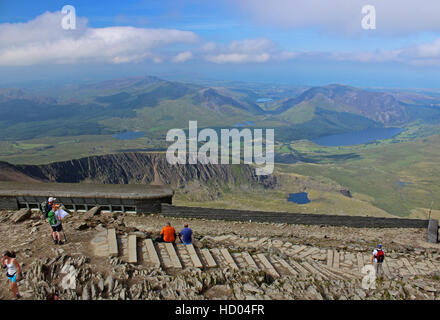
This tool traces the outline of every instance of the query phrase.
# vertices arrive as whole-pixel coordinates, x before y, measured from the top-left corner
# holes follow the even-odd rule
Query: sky
[[[436,0],[288,0],[158,0],[92,1],[72,0],[66,1],[50,0],[44,1],[0,0],[0,86],[8,86],[89,82],[132,76],[153,75],[172,80],[188,81],[201,80],[226,80],[277,83],[300,85],[322,85],[338,83],[362,87],[440,88],[440,1]],[[375,29],[363,29],[362,22],[367,14],[361,10],[366,4],[375,8]],[[61,12],[65,4],[75,8],[75,28],[66,30],[61,26],[69,14]]]

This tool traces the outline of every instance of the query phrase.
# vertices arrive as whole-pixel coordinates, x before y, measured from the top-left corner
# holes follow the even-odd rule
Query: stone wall
[[[313,214],[286,213],[282,212],[263,212],[253,211],[231,210],[191,207],[184,207],[174,206],[166,204],[162,204],[162,215],[174,217],[195,218],[219,220],[242,221],[280,223],[312,225],[318,225],[341,226],[361,228],[427,228],[429,221],[427,220],[414,219],[392,218],[364,217],[360,216],[348,216]]]
[[[3,196],[1,197],[0,198],[0,208],[3,209],[11,210],[15,210],[19,209],[19,206],[17,201],[15,197],[9,197]]]

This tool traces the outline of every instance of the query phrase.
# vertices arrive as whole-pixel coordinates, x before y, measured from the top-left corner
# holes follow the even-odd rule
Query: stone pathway
[[[217,244],[215,248],[203,246],[203,239],[196,246],[190,245],[163,243],[155,243],[150,239],[137,238],[133,235],[123,236],[118,236],[113,228],[99,233],[91,242],[95,249],[95,254],[99,256],[117,256],[125,262],[139,264],[149,267],[176,271],[188,268],[198,268],[208,271],[214,268],[228,268],[232,270],[246,269],[247,270],[264,271],[276,278],[283,276],[306,276],[311,275],[324,280],[342,280],[361,279],[366,275],[361,272],[364,266],[371,263],[371,253],[354,252],[294,244],[277,240],[250,238],[243,239],[235,235],[214,237],[204,237]],[[391,258],[387,256],[383,265],[384,277],[391,279],[400,276],[408,276],[425,275],[435,271],[440,271],[440,262],[434,259],[430,260],[424,256],[406,255]],[[247,250],[239,251],[229,249],[228,242],[235,242],[240,239],[241,243],[245,243]]]

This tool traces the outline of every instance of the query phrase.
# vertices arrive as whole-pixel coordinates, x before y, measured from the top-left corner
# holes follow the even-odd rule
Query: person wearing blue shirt
[[[188,245],[192,244],[192,230],[193,229],[189,228],[188,224],[185,224],[183,229],[181,230],[179,234],[178,233],[179,238],[183,244]]]

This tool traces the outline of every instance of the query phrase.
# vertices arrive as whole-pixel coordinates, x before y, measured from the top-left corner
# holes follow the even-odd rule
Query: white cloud
[[[172,62],[179,63],[180,63],[184,62],[193,58],[193,55],[191,51],[185,51],[178,54],[172,58]]]
[[[375,5],[377,16],[377,30],[368,32],[388,34],[404,34],[425,31],[440,31],[440,0],[425,0],[416,2],[412,0],[308,0],[229,0],[231,6],[238,7],[244,15],[264,25],[272,25],[290,28],[316,27],[326,31],[338,32],[346,34],[353,34],[363,32],[361,26],[363,5]]]
[[[279,60],[290,59],[296,56],[294,52],[280,51],[273,42],[266,38],[260,38],[256,39],[235,40],[226,45],[220,46],[213,43],[207,43],[201,49],[210,53],[205,55],[205,60],[216,63],[263,63],[272,60]]]
[[[387,50],[365,51],[361,52],[353,51],[337,51],[333,52],[315,51],[285,51],[279,50],[277,46],[268,39],[264,38],[258,39],[249,39],[233,41],[226,45],[220,46],[213,43],[209,43],[202,46],[202,50],[205,60],[215,63],[223,64],[228,63],[236,64],[243,63],[263,63],[271,61],[282,61],[294,59],[305,59],[319,61],[348,61],[364,63],[377,63],[394,62],[408,65],[421,66],[440,66],[440,38],[432,42],[428,43],[417,44],[393,50]]]
[[[209,42],[205,43],[202,47],[201,50],[206,52],[210,52],[214,51],[217,47],[216,43],[214,42]]]
[[[341,61],[352,61],[369,63],[372,62],[396,62],[409,65],[420,66],[440,66],[440,39],[437,39],[430,43],[418,44],[394,50],[386,50],[371,52],[336,52],[329,55],[331,59]]]
[[[270,57],[270,55],[266,53],[256,54],[233,53],[228,53],[230,54],[225,54],[209,55],[205,58],[209,61],[217,63],[250,63],[255,62],[260,63],[269,61]]]
[[[138,62],[146,59],[150,59],[155,62],[159,62],[163,60],[154,50],[166,45],[176,43],[194,43],[199,37],[193,32],[168,29],[152,29],[129,27],[117,27],[95,28],[87,27],[87,20],[78,16],[76,20],[77,30],[65,30],[61,28],[61,22],[62,16],[61,12],[46,12],[33,20],[23,23],[8,23],[0,24],[0,66],[22,66],[51,63],[60,64],[104,62],[111,63],[121,63]]]

